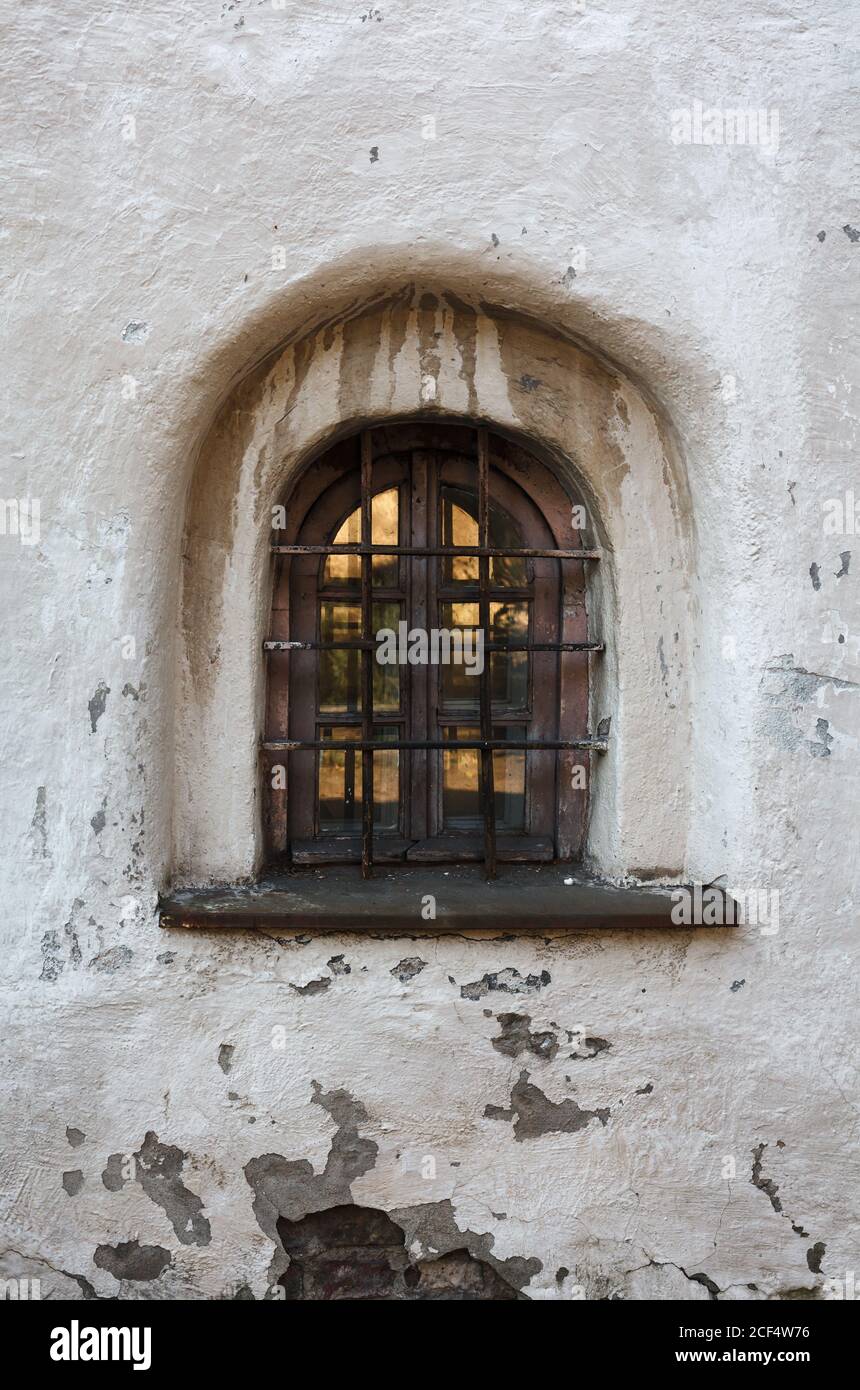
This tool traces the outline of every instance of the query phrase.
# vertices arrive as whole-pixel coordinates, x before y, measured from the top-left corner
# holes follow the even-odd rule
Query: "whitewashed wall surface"
[[[699,7],[675,0],[475,0],[470,4],[335,0],[38,0],[3,8],[4,442],[0,547],[3,635],[1,1277],[40,1281],[42,1296],[158,1300],[282,1297],[301,1239],[325,1239],[325,1213],[338,1208],[360,1242],[398,1239],[405,1291],[542,1300],[771,1300],[836,1298],[858,1270],[857,894],[860,716],[860,475],[857,433],[856,15],[842,1],[734,0]],[[596,669],[592,717],[611,717],[611,750],[595,770],[585,867],[614,885],[712,883],[759,896],[767,911],[735,928],[552,930],[537,917],[513,932],[440,933],[417,912],[410,931],[184,930],[159,926],[158,899],[169,887],[248,882],[261,862],[257,762],[269,585],[267,515],[305,459],[345,431],[415,416],[487,423],[569,464],[591,504],[605,558],[592,599],[608,648]]]

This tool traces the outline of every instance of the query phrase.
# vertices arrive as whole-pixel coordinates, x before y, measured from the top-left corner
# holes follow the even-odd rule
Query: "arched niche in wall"
[[[590,724],[610,721],[610,752],[594,762],[584,859],[591,868],[612,878],[674,876],[683,872],[688,829],[691,746],[689,668],[684,658],[691,640],[689,581],[693,560],[692,526],[685,482],[666,424],[641,390],[615,367],[545,325],[438,291],[410,286],[381,302],[317,330],[275,354],[236,387],[220,411],[200,451],[188,497],[178,631],[179,659],[175,707],[174,883],[236,882],[255,875],[263,859],[263,839],[258,750],[264,723],[266,674],[261,649],[268,632],[272,595],[271,510],[290,496],[304,469],[334,442],[367,427],[412,420],[484,424],[538,458],[587,507],[590,533],[604,554],[590,581],[590,623],[607,648],[592,670]]]

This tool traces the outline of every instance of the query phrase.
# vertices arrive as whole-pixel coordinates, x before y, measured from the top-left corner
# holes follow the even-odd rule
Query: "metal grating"
[[[362,733],[361,740],[264,740],[262,751],[283,753],[342,749],[362,752],[362,877],[370,878],[373,866],[373,751],[420,751],[462,748],[479,750],[479,799],[484,828],[484,861],[487,878],[496,878],[496,841],[493,754],[494,749],[545,751],[583,750],[600,753],[607,752],[607,739],[597,736],[571,740],[500,740],[492,738],[491,662],[485,662],[479,677],[480,738],[455,740],[373,739],[373,655],[377,646],[372,634],[372,562],[374,554],[409,558],[478,557],[479,629],[490,632],[490,559],[495,558],[600,560],[600,550],[590,549],[499,548],[490,546],[489,439],[487,427],[477,428],[479,546],[475,547],[416,547],[372,544],[371,520],[372,480],[372,443],[369,429],[361,433],[360,485],[361,507],[361,540],[360,544],[322,545],[272,545],[272,555],[358,555],[361,559],[361,638],[332,642],[266,640],[263,645],[266,652],[355,649],[361,651]],[[484,643],[484,651],[602,652],[604,644],[590,641],[549,643],[496,641]]]

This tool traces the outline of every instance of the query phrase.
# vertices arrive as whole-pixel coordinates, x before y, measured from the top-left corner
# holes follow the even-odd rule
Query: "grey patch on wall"
[[[107,949],[90,960],[88,967],[102,973],[114,973],[127,964],[133,957],[133,951],[126,944]]]
[[[860,239],[860,230],[858,230],[849,224],[845,224],[842,229],[845,234],[852,243],[857,243]]]
[[[782,1203],[778,1196],[778,1185],[771,1179],[763,1177],[762,1170],[762,1157],[767,1143],[761,1143],[752,1151],[753,1161],[751,1179],[752,1184],[767,1195],[775,1212],[782,1213]]]
[[[75,970],[80,967],[82,956],[80,945],[75,926],[76,913],[84,906],[82,899],[75,899],[68,919],[63,927],[63,937],[57,930],[51,930],[43,934],[41,942],[42,966],[39,979],[52,983],[57,981],[67,964]]]
[[[440,1257],[464,1249],[472,1256],[489,1264],[505,1282],[520,1291],[543,1269],[542,1261],[535,1257],[512,1256],[502,1260],[492,1253],[496,1238],[490,1233],[476,1233],[469,1229],[461,1230],[457,1224],[452,1201],[446,1200],[395,1209],[388,1214],[405,1231],[407,1249],[412,1250],[417,1241],[421,1248]]]
[[[64,963],[60,955],[60,945],[58,933],[54,930],[44,933],[41,942],[42,964],[40,975],[40,980],[53,983],[57,980],[63,969]]]
[[[427,963],[418,956],[403,959],[391,969],[390,974],[403,984],[407,983],[417,976],[425,968]]]
[[[820,568],[816,562],[811,562],[809,569],[809,573],[812,584],[813,590],[817,592],[821,589]]]
[[[334,976],[351,974],[351,966],[345,962],[344,955],[338,955],[329,959],[327,966]]]
[[[280,1217],[276,1226],[284,1249],[290,1259],[289,1268],[279,1281],[289,1301],[325,1301],[334,1299],[404,1301],[432,1300],[465,1301],[513,1301],[525,1298],[486,1261],[472,1254],[465,1246],[428,1258],[410,1258],[405,1230],[382,1210],[349,1204],[330,1208],[295,1221]]]
[[[804,742],[803,730],[795,722],[794,716],[828,686],[837,692],[860,690],[857,683],[813,672],[795,665],[793,653],[775,656],[764,669],[760,686],[763,707],[762,727],[767,737],[778,746],[788,751],[796,751]]]
[[[112,1246],[102,1244],[95,1249],[94,1262],[98,1268],[105,1270],[118,1280],[143,1281],[150,1281],[158,1278],[171,1263],[172,1258],[169,1251],[159,1246],[140,1245],[136,1240]]]
[[[833,737],[829,732],[829,721],[819,717],[816,721],[816,730],[817,738],[813,740],[806,740],[807,746],[812,756],[821,758],[831,756],[831,746],[834,741]]]
[[[229,1074],[232,1066],[233,1056],[235,1049],[233,1044],[222,1043],[219,1048],[217,1061],[220,1068],[225,1075]]]
[[[69,1196],[76,1196],[80,1191],[83,1185],[84,1178],[81,1170],[69,1170],[62,1173],[62,1184],[65,1191]]]
[[[66,1138],[71,1147],[75,1148],[81,1146],[85,1140],[86,1136],[84,1132],[76,1127],[66,1127]]]
[[[332,982],[331,977],[321,977],[312,980],[304,985],[300,986],[290,983],[290,988],[301,995],[310,996],[322,993],[329,989]]]
[[[611,1114],[610,1108],[582,1109],[572,1098],[558,1103],[552,1101],[536,1086],[529,1081],[529,1074],[525,1069],[511,1091],[510,1108],[487,1104],[484,1111],[485,1118],[514,1122],[514,1137],[519,1142],[549,1133],[575,1133],[585,1128],[595,1118],[605,1127]]]
[[[35,810],[31,822],[31,837],[34,849],[37,857],[50,859],[50,853],[47,842],[46,813],[46,786],[39,786],[37,790]]]
[[[599,1037],[586,1036],[582,1038],[579,1046],[588,1050],[584,1051],[578,1050],[570,1054],[568,1060],[591,1060],[602,1052],[610,1049],[612,1045],[609,1041]]]
[[[88,703],[88,707],[91,724],[91,732],[96,733],[97,725],[99,720],[105,712],[107,696],[110,692],[110,688],[102,680]]]
[[[531,1032],[530,1027],[531,1019],[528,1014],[503,1013],[496,1016],[501,1031],[499,1036],[491,1040],[494,1049],[506,1056],[515,1057],[526,1050],[543,1059],[551,1060],[558,1052],[558,1042],[557,1035],[549,1030]]]
[[[125,342],[141,342],[145,341],[149,334],[149,326],[147,322],[143,321],[130,321],[125,327],[122,332],[122,340]]]
[[[91,819],[90,824],[97,838],[105,828],[106,820],[106,812],[107,798],[103,797],[100,808]]]
[[[841,566],[839,570],[835,572],[835,576],[838,580],[848,575],[850,566],[851,555],[850,551],[840,552],[840,558]]]
[[[474,1001],[482,999],[490,992],[501,992],[511,994],[534,994],[551,983],[551,978],[548,971],[542,971],[539,976],[531,974],[523,978],[516,969],[508,967],[498,972],[486,973],[480,980],[461,986],[460,993],[462,998]]]
[[[826,1244],[823,1242],[816,1242],[811,1248],[807,1250],[807,1264],[810,1271],[817,1274],[821,1272],[821,1264],[823,1257],[826,1252]]]
[[[132,1155],[135,1166],[135,1179],[148,1197],[166,1213],[180,1242],[186,1245],[208,1246],[211,1239],[210,1222],[202,1215],[203,1201],[186,1187],[181,1178],[182,1169],[189,1156],[177,1147],[161,1144],[155,1131],[148,1131],[139,1150]],[[104,1186],[110,1191],[119,1191],[128,1179],[122,1174],[128,1155],[116,1153],[109,1156],[102,1178]]]

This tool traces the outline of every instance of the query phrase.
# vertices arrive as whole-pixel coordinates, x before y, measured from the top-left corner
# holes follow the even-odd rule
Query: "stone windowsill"
[[[487,883],[481,866],[393,868],[377,866],[371,879],[364,882],[355,866],[312,869],[269,877],[250,885],[178,890],[161,897],[160,925],[165,928],[380,930],[415,933],[489,929],[498,932],[558,929],[592,930],[658,928],[676,931],[724,929],[678,925],[671,918],[673,887],[620,887],[604,883],[562,865],[500,865],[498,879]],[[435,920],[421,915],[429,897],[435,899]]]

